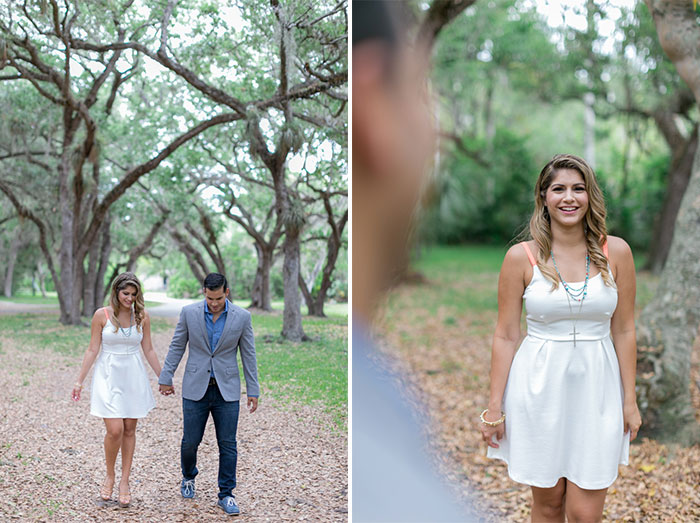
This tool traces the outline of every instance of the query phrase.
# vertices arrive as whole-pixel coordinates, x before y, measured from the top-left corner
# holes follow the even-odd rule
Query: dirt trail
[[[81,359],[46,351],[31,352],[15,346],[0,334],[0,520],[43,521],[206,521],[230,519],[216,505],[218,454],[213,424],[210,418],[199,453],[196,500],[183,500],[179,494],[179,446],[182,430],[181,400],[179,396],[164,397],[157,393],[157,381],[151,371],[150,378],[157,406],[138,426],[135,458],[131,476],[132,505],[120,510],[115,503],[103,504],[99,498],[99,489],[104,477],[103,447],[104,427],[102,420],[89,415],[89,374],[83,399],[77,404],[68,399]],[[238,434],[238,484],[235,494],[241,509],[240,521],[347,521],[347,437],[332,430],[329,418],[319,409],[275,401],[263,395],[259,409],[252,415],[242,409]],[[154,343],[161,362],[166,354],[172,331],[154,335]],[[184,361],[175,376],[176,390],[179,394]]]

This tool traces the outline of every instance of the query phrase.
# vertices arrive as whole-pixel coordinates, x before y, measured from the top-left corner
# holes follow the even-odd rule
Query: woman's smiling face
[[[588,211],[589,203],[588,195],[582,174],[575,169],[560,169],[553,174],[552,181],[545,194],[545,202],[551,219],[565,226],[572,226],[582,221]]]
[[[132,308],[132,304],[136,299],[137,294],[137,290],[134,286],[128,285],[124,288],[118,292],[118,299],[121,306],[128,310]]]

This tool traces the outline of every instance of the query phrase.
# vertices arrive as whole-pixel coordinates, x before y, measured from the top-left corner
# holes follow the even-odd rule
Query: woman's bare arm
[[[150,316],[146,311],[144,311],[145,315],[142,326],[143,328],[142,350],[146,359],[153,370],[157,377],[160,376],[161,370],[161,366],[152,344]]]
[[[485,416],[486,421],[494,421],[500,418],[503,397],[511,364],[519,341],[521,336],[520,321],[522,310],[522,297],[525,287],[525,280],[526,268],[530,265],[522,245],[515,245],[509,249],[504,259],[499,278],[498,291],[498,318],[492,345],[490,380],[490,394],[488,406],[488,412]],[[497,444],[491,441],[492,434],[496,434],[498,439],[502,438],[504,431],[504,424],[493,427],[482,424],[482,435],[491,447],[498,448]]]
[[[99,353],[102,340],[102,331],[107,320],[103,310],[99,308],[93,315],[91,326],[91,337],[89,345],[84,355],[78,377],[74,386],[72,396],[75,401],[79,400],[83,382]]]
[[[618,294],[618,303],[611,320],[611,334],[619,363],[624,395],[623,411],[624,415],[625,431],[631,430],[631,439],[635,439],[641,420],[637,406],[635,386],[637,353],[634,308],[636,292],[636,277],[633,256],[629,246],[622,238],[609,237],[610,257],[614,271]]]

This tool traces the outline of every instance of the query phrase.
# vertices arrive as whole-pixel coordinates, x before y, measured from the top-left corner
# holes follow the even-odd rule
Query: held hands
[[[247,400],[247,407],[249,408],[249,412],[251,413],[255,412],[258,406],[258,398],[256,397],[248,397]]]
[[[482,422],[480,425],[480,430],[482,435],[482,439],[492,448],[499,448],[498,444],[492,441],[492,438],[495,433],[496,438],[499,442],[504,437],[505,431],[505,422],[499,423],[498,425],[492,426]],[[501,417],[497,411],[492,412],[488,410],[483,416],[483,420],[490,422],[497,422]]]
[[[159,384],[159,390],[161,394],[167,396],[167,395],[171,395],[175,393],[174,387],[171,385],[167,385]]]
[[[629,404],[624,404],[623,408],[624,430],[626,432],[630,431],[630,441],[634,440],[642,423],[641,417],[636,402]]]

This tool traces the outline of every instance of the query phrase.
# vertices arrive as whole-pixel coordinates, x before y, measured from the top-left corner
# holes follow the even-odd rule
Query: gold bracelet
[[[504,423],[506,415],[502,412],[501,416],[498,420],[494,421],[489,421],[485,420],[484,416],[488,411],[488,409],[485,409],[480,415],[480,421],[485,424],[489,426],[494,427]]]
[[[82,389],[83,385],[77,382],[74,384],[74,388],[75,387]]]

